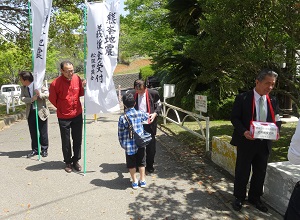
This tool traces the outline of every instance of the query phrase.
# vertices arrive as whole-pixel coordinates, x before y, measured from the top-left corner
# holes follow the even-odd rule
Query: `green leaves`
[[[59,63],[63,59],[71,59],[75,64],[82,65],[83,61],[83,10],[83,0],[53,0],[53,5],[50,24],[48,48],[46,77],[52,75],[57,76]],[[19,55],[21,53],[29,58],[17,64],[20,66],[19,70],[25,68],[32,71],[31,62],[30,37],[28,11],[28,0],[3,0],[0,4],[0,28],[2,36],[4,36],[6,40],[12,42],[12,45],[20,50]],[[3,74],[7,77],[7,71],[2,68],[2,72],[0,69],[0,75]],[[4,51],[0,51],[1,53],[8,54]],[[6,79],[10,81],[14,79]]]
[[[259,70],[266,67],[270,67],[279,73],[279,85],[274,92],[283,93],[292,98],[296,104],[300,107],[300,99],[299,86],[297,82],[299,73],[296,68],[299,63],[295,58],[296,53],[300,48],[300,21],[299,14],[300,6],[298,0],[282,0],[272,1],[250,0],[160,0],[125,0],[125,9],[130,13],[121,19],[121,23],[119,50],[119,62],[128,61],[132,58],[145,56],[153,58],[155,62],[153,68],[161,83],[176,83],[176,103],[186,108],[193,109],[193,95],[201,93],[210,94],[210,98],[216,100],[218,106],[236,93],[253,88],[255,77]],[[76,66],[82,67],[83,61],[83,9],[84,5],[82,0],[54,0],[49,36],[47,70],[46,77],[48,72],[54,75],[58,72],[57,66],[62,59],[71,59]],[[0,3],[0,27],[7,40],[15,43],[16,47],[24,54],[30,54],[28,13],[26,0],[4,0]],[[3,31],[6,27],[1,24],[8,25],[11,29],[16,26],[18,31]],[[26,59],[24,66],[30,69],[30,60]],[[286,68],[282,68],[283,63],[287,64]]]
[[[21,70],[26,69],[26,64],[29,59],[30,61],[30,56],[28,56],[18,47],[14,44],[6,41],[2,41],[1,43],[0,41],[0,73],[2,73],[0,79],[0,84],[5,84],[5,83],[9,84],[13,83],[13,84],[18,82],[19,77],[18,76],[18,72]]]
[[[297,82],[292,80],[297,76],[296,67],[295,51],[300,48],[300,32],[299,3],[295,0],[264,1],[258,0],[247,0],[243,1],[235,0],[188,0],[184,1],[176,0],[162,1],[158,2],[153,0],[139,1],[127,0],[125,4],[130,12],[121,22],[122,27],[121,52],[125,51],[132,55],[137,54],[141,55],[146,54],[152,57],[155,62],[154,69],[162,84],[167,83],[176,83],[176,96],[173,100],[176,104],[189,109],[193,108],[193,102],[187,101],[192,99],[194,94],[207,92],[211,98],[220,104],[239,92],[253,88],[256,75],[263,68],[270,67],[279,73],[280,85],[289,83],[288,88],[295,88],[288,91],[293,100],[300,100],[297,87]],[[281,69],[283,62],[287,65],[286,69]],[[287,90],[286,86],[276,91]]]
[[[166,14],[167,10],[163,8],[167,1],[166,0],[157,2],[152,0],[140,1],[136,1],[130,0],[125,2],[126,8],[130,13],[126,17],[122,17],[121,20],[120,50],[120,54],[126,54],[127,58],[136,55],[144,56],[143,55],[151,56],[156,53],[161,48],[170,48],[170,43],[169,39],[174,35],[173,31],[165,19]]]

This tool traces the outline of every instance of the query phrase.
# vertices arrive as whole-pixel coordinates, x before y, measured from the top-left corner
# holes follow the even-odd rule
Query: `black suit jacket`
[[[159,115],[161,111],[161,107],[160,98],[158,91],[151,89],[149,89],[147,88],[149,96],[150,109],[151,110],[147,109],[150,113],[150,114],[154,113],[158,113],[156,114]],[[144,126],[144,127],[146,131],[152,133],[150,134],[156,135],[157,125],[157,121],[158,117],[156,117],[152,123],[149,126],[145,125]],[[138,103],[138,96],[134,89],[129,91],[134,94],[136,103],[135,105],[135,109],[139,110]]]
[[[233,107],[231,117],[231,121],[234,127],[234,131],[232,137],[231,144],[237,146],[241,146],[246,145],[253,144],[253,141],[246,139],[244,135],[244,131],[250,130],[250,123],[252,119],[253,104],[254,92],[253,90],[237,95]],[[279,108],[278,103],[275,97],[270,97],[270,99],[275,115],[279,114]],[[270,110],[269,102],[268,104],[267,115],[267,122],[273,122]],[[272,140],[267,140],[268,149],[271,150],[272,144]],[[253,120],[256,120],[256,109],[254,106]],[[276,124],[280,130],[281,125],[281,121],[276,121]]]

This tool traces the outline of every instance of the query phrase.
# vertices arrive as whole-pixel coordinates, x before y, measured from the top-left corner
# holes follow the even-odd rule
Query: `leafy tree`
[[[27,31],[24,28],[23,24],[28,22],[27,21],[27,15],[28,11],[27,6],[27,1],[23,0],[14,1],[8,0],[2,0],[0,4],[0,31],[1,35],[9,40],[13,38],[17,33],[18,29],[20,31]]]
[[[157,67],[162,78],[169,78],[176,83],[178,100],[190,100],[189,94],[193,94],[208,89],[211,100],[217,100],[221,103],[229,97],[241,91],[253,88],[255,76],[261,68],[269,67],[279,72],[279,86],[276,92],[285,93],[297,99],[299,103],[298,84],[293,79],[297,78],[295,55],[296,50],[299,46],[299,5],[295,0],[283,1],[264,1],[212,0],[208,1],[196,0],[189,0],[185,5],[179,0],[171,0],[167,6],[169,10],[168,17],[170,23],[178,35],[182,46],[177,51],[175,40],[173,49],[165,53],[161,52],[162,57],[156,57]],[[296,89],[287,93],[286,86],[288,82]],[[280,68],[284,61],[289,66],[285,69]],[[192,64],[194,68],[187,67]]]
[[[49,33],[49,39],[47,57],[47,62],[46,77],[50,77],[50,75],[57,75],[58,66],[61,61],[65,59],[68,59],[73,61],[75,65],[83,66],[83,37],[82,33],[83,15],[83,0],[54,0],[53,5]],[[0,4],[0,27],[2,35],[9,41],[14,43],[22,52],[29,55],[31,54],[30,45],[29,21],[28,16],[28,0],[11,0],[13,1],[3,0]],[[31,59],[28,59],[26,65],[30,71],[31,68]]]
[[[19,71],[26,69],[26,60],[30,59],[21,49],[14,44],[10,42],[8,42],[4,40],[0,40],[0,71],[2,75],[0,79],[0,84],[6,84],[17,83],[19,78],[18,79],[18,75]]]
[[[55,15],[51,23],[51,27],[52,27],[49,31],[49,36],[50,40],[49,45],[52,47],[56,48],[56,50],[60,51],[59,56],[58,62],[67,59],[73,61],[74,65],[83,64],[83,47],[84,49],[83,40],[83,34],[82,26],[83,22],[82,17],[82,13],[75,14],[69,11],[65,11],[60,9],[54,13]]]
[[[12,35],[17,35],[17,31],[24,31],[29,32],[28,19],[28,0],[2,0],[0,4],[0,21],[1,33],[6,32]],[[80,13],[82,6],[84,2],[83,0],[53,0],[53,9],[54,11],[59,8],[63,8],[72,12],[76,14]]]
[[[170,26],[165,18],[167,11],[164,7],[168,0],[157,1],[149,0],[127,0],[125,3],[126,7],[124,8],[130,12],[126,17],[121,17],[120,51],[121,57],[128,57],[132,57],[136,55],[143,56],[152,56],[156,54],[162,48],[167,49],[171,49],[171,43],[174,33]]]
[[[47,54],[46,71],[45,75],[45,79],[48,80],[55,78],[59,75],[60,71],[60,69],[58,61],[58,56],[60,55],[60,51],[56,48],[52,46],[48,47]]]
[[[206,19],[200,20],[200,25],[209,36],[198,44],[200,48],[204,48],[209,52],[206,57],[202,56],[194,57],[205,65],[205,69],[211,71],[216,68],[214,72],[221,82],[224,75],[228,76],[236,82],[237,87],[233,87],[229,85],[226,89],[235,93],[253,88],[255,76],[260,69],[267,67],[271,68],[279,73],[278,87],[275,92],[292,96],[296,96],[295,100],[299,101],[298,89],[294,88],[299,84],[292,80],[297,76],[296,67],[295,52],[299,45],[299,10],[296,6],[296,1],[292,0],[286,1],[238,1],[234,0],[222,1],[216,0],[207,2],[205,8],[205,13]],[[287,69],[282,69],[282,63],[287,63]],[[289,91],[287,87],[295,89]]]

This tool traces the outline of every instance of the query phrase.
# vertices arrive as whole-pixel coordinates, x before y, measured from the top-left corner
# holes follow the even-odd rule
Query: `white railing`
[[[5,105],[6,103],[6,111],[8,115],[9,113],[9,109],[11,108],[14,113],[15,111],[15,107],[23,105],[25,103],[21,103],[20,97],[19,95],[15,95],[13,91],[9,93],[11,94],[9,95],[2,95],[1,100],[2,98],[1,103],[2,101]]]
[[[204,140],[205,140],[206,144],[206,152],[210,151],[209,150],[209,117],[205,117],[201,115],[201,112],[199,115],[195,113],[187,111],[175,106],[169,104],[165,102],[162,102],[163,107],[162,114],[164,124],[166,124],[166,120],[167,121],[174,123],[192,134],[199,137]],[[200,133],[195,132],[195,131],[190,129],[186,126],[184,124],[186,120],[189,117],[195,119],[200,129]],[[174,120],[168,117],[168,112],[169,114],[170,110],[173,110],[176,115],[177,120]],[[186,114],[182,120],[180,118],[178,111]],[[206,132],[204,132],[203,125],[202,127],[201,121],[205,121],[205,124]]]

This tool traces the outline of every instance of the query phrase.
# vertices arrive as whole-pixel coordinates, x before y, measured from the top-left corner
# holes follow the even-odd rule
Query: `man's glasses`
[[[63,71],[69,74],[70,73],[74,73],[74,70],[66,70],[68,71],[64,70]]]

